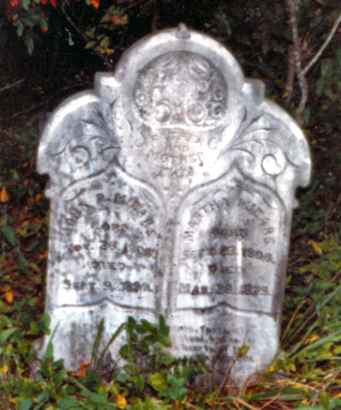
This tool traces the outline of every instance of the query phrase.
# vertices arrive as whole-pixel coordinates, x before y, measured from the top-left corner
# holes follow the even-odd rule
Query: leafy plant
[[[158,393],[159,397],[170,401],[175,400],[180,400],[186,395],[187,391],[186,385],[193,376],[200,371],[199,366],[195,366],[194,362],[177,360],[166,350],[170,347],[170,341],[169,328],[166,324],[164,319],[161,315],[157,324],[153,324],[145,320],[138,322],[131,316],[126,323],[127,341],[120,350],[120,355],[125,361],[124,365],[117,375],[117,380],[125,386],[135,394],[142,395],[146,388]]]
[[[23,39],[29,54],[33,54],[35,41],[38,39],[39,35],[43,35],[52,31],[52,35],[57,38],[62,39],[71,46],[81,42],[84,47],[93,51],[104,59],[113,54],[112,34],[124,27],[128,24],[128,15],[120,6],[114,5],[110,1],[90,0],[75,1],[61,0],[7,0],[7,17],[16,29],[17,35]]]
[[[315,258],[310,262],[299,268],[299,274],[306,285],[302,287],[302,282],[297,286],[291,285],[291,296],[286,303],[295,306],[290,319],[287,323],[283,335],[283,343],[286,350],[280,354],[277,366],[283,370],[295,373],[300,369],[300,373],[307,380],[318,380],[325,377],[327,373],[332,374],[337,373],[341,360],[341,288],[340,283],[341,261],[341,245],[334,238],[319,242],[311,241],[312,248],[315,253]],[[336,382],[333,378],[332,383]],[[321,367],[326,369],[322,371]]]

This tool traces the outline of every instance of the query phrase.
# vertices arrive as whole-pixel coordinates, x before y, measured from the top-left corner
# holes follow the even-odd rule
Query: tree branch
[[[1,93],[9,89],[19,86],[20,84],[24,82],[24,79],[21,79],[14,82],[15,83],[8,84],[1,88],[0,89],[0,93]]]
[[[292,35],[293,47],[293,53],[292,53],[295,66],[295,70],[301,92],[301,96],[300,100],[299,105],[296,111],[296,119],[300,122],[302,122],[302,115],[304,111],[308,98],[308,86],[307,81],[303,72],[302,68],[301,45],[298,31],[297,16],[297,9],[298,1],[294,0],[287,0],[287,4],[289,13],[289,24],[291,31]]]
[[[319,59],[324,51],[326,49],[333,38],[338,28],[341,23],[341,13],[340,13],[337,19],[336,19],[330,32],[326,39],[320,48],[315,55],[306,66],[302,69],[302,72],[305,76]]]
[[[293,46],[290,46],[288,50],[288,60],[287,79],[285,89],[285,95],[286,101],[288,104],[291,100],[293,93],[294,84],[295,78],[295,66],[293,52]]]

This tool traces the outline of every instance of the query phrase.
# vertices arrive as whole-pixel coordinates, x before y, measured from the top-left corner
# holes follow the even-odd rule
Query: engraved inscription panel
[[[122,173],[112,170],[89,183],[89,189],[70,201],[60,202],[54,227],[50,232],[57,246],[54,257],[63,263],[56,263],[56,274],[60,276],[61,281],[56,282],[56,287],[53,291],[58,305],[82,305],[98,303],[105,299],[121,306],[155,309],[155,274],[157,270],[159,227],[156,204],[150,201],[147,196],[127,184]]]
[[[256,190],[251,186],[247,187],[232,181],[228,184],[226,179],[210,191],[209,197],[204,197],[195,202],[185,213],[182,223],[183,230],[179,248],[179,273],[176,293],[177,297],[176,309],[195,308],[210,308],[223,304],[243,311],[273,313],[273,298],[276,293],[276,276],[273,272],[281,257],[282,251],[279,247],[280,243],[277,239],[283,235],[283,211],[265,190]]]

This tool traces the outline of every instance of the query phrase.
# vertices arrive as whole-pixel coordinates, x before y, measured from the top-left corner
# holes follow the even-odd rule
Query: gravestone
[[[43,132],[38,159],[39,172],[49,174],[51,184],[46,191],[51,203],[46,311],[50,315],[55,357],[64,359],[67,368],[77,369],[81,363],[89,361],[99,322],[105,318],[104,343],[129,316],[155,322],[162,313],[170,327],[173,353],[178,356],[206,355],[210,363],[218,362],[231,371],[231,377],[238,385],[270,363],[278,348],[282,299],[284,290],[292,210],[296,206],[295,189],[309,183],[311,167],[309,150],[303,134],[292,118],[274,103],[264,98],[264,87],[261,81],[245,79],[239,65],[231,53],[213,39],[182,26],[177,29],[167,30],[140,40],[123,55],[114,73],[97,73],[94,90],[79,93],[66,100],[53,114]],[[111,347],[111,354],[114,361],[121,341]],[[247,352],[243,357],[236,357],[244,345]]]

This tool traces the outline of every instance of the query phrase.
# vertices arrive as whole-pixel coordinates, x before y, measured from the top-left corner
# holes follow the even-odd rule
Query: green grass
[[[36,358],[34,344],[42,335],[48,332],[49,320],[43,313],[47,253],[46,249],[48,204],[42,193],[45,180],[34,173],[34,162],[29,149],[16,168],[7,172],[0,181],[0,188],[6,188],[7,196],[3,195],[0,209],[0,410],[97,409],[157,410],[174,409],[220,409],[257,410],[264,409],[341,410],[341,241],[338,233],[324,231],[324,211],[315,214],[313,203],[316,187],[312,187],[303,197],[294,230],[299,238],[292,244],[292,257],[288,272],[288,280],[284,308],[281,350],[267,371],[251,384],[238,391],[227,381],[226,385],[210,389],[198,388],[193,382],[197,374],[210,375],[201,361],[176,360],[166,352],[170,342],[167,324],[161,319],[156,325],[131,319],[120,329],[113,329],[113,344],[119,332],[127,331],[127,343],[119,353],[126,361],[124,368],[101,370],[101,364],[106,352],[99,349],[103,323],[99,328],[91,363],[82,365],[78,372],[66,372],[61,361],[54,361],[52,345],[42,360]],[[17,144],[26,144],[19,139]]]

